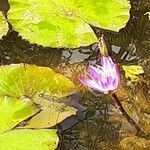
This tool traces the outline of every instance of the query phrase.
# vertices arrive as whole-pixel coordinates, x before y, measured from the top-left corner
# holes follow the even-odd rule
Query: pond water
[[[17,32],[11,32],[0,41],[0,64],[2,65],[14,63],[23,63],[35,64],[41,66],[47,66],[52,68],[56,71],[63,74],[71,79],[75,84],[79,90],[75,91],[75,93],[67,98],[72,100],[70,104],[74,106],[78,109],[77,115],[68,118],[57,126],[58,132],[60,139],[58,150],[119,150],[121,144],[123,149],[131,149],[132,145],[136,150],[148,150],[150,146],[150,141],[149,137],[150,129],[150,108],[149,104],[150,100],[149,96],[150,94],[150,22],[147,12],[150,12],[150,0],[130,0],[131,4],[130,18],[125,28],[122,29],[118,32],[114,32],[95,27],[92,28],[98,37],[103,33],[110,46],[110,52],[115,61],[121,65],[141,65],[144,70],[144,74],[140,76],[139,82],[132,82],[124,77],[124,73],[122,70],[122,86],[118,89],[117,93],[124,106],[127,111],[145,132],[145,135],[140,137],[135,137],[136,133],[134,129],[122,116],[118,110],[112,98],[96,92],[97,91],[89,91],[86,89],[75,79],[85,71],[88,64],[94,64],[98,62],[98,57],[99,51],[96,44],[91,45],[88,47],[83,47],[76,49],[62,49],[64,48],[56,49],[47,47],[43,47],[35,44],[31,44],[20,37]],[[127,143],[132,143],[129,147],[125,147]],[[139,141],[140,143],[137,147],[135,146]]]

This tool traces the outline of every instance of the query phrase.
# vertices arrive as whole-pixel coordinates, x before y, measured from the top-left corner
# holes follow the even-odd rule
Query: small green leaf
[[[38,109],[26,102],[21,100],[10,98],[12,97],[5,96],[4,97],[0,97],[0,133],[11,129],[12,128],[22,121],[31,116],[35,114],[38,110]]]
[[[133,81],[138,80],[138,76],[137,75],[144,73],[144,71],[142,67],[137,65],[133,65],[127,66],[123,65],[122,67],[125,72],[125,77],[128,78],[129,78]]]
[[[30,130],[24,129],[20,130],[20,129],[18,130],[13,130],[6,133],[0,135],[0,149],[3,150],[55,150],[57,146],[59,140],[57,134],[56,135],[56,130]]]
[[[86,0],[77,0],[79,1],[73,0],[43,0],[45,1],[37,0],[26,0],[22,1],[16,0],[9,0],[10,6],[11,6],[10,10],[8,14],[8,18],[15,30],[19,32],[24,38],[29,40],[33,43],[42,44],[40,45],[55,47],[68,47],[72,48],[89,45],[97,41],[96,37],[93,32],[89,25],[90,24],[107,29],[112,30],[118,31],[120,28],[124,27],[129,17],[129,12],[130,6],[128,0]]]

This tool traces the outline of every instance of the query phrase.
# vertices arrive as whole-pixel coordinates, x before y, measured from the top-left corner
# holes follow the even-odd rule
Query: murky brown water
[[[27,41],[24,40],[15,32],[10,33],[0,41],[0,63],[1,65],[13,63],[27,63],[50,67],[59,72],[69,77],[78,87],[79,91],[69,97],[72,99],[72,104],[79,109],[77,116],[71,117],[66,120],[57,126],[59,130],[60,141],[58,149],[59,150],[116,150],[120,149],[119,144],[124,138],[130,136],[134,137],[135,131],[122,117],[118,112],[114,103],[110,97],[104,96],[96,92],[92,92],[84,90],[76,79],[79,74],[83,74],[88,64],[94,64],[98,62],[98,55],[99,51],[96,44],[94,44],[88,47],[84,47],[76,49],[54,49],[47,47],[43,47],[35,44],[31,44]],[[150,75],[149,77],[150,69],[150,21],[147,12],[150,11],[150,0],[130,0],[132,5],[130,18],[125,28],[121,29],[118,33],[94,27],[92,28],[98,37],[104,34],[112,50],[110,52],[115,61],[123,65],[136,64],[141,65],[144,69],[145,73],[142,77],[142,81],[140,83],[127,86],[128,80],[123,77],[121,86],[117,93],[121,99],[125,107],[129,113],[133,114],[135,120],[138,118],[141,122],[139,123],[146,133],[145,137],[141,140],[146,140],[141,144],[145,146],[145,150],[149,150],[149,134],[150,130],[148,124],[150,127],[150,120],[149,116],[150,110],[149,106],[150,98],[149,99],[150,91]],[[141,115],[141,117],[135,115],[138,109]],[[138,150],[142,149],[139,145]],[[134,99],[140,99],[138,102]]]

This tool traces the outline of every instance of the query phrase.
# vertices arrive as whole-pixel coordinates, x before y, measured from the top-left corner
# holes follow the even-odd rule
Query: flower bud
[[[99,46],[100,51],[101,55],[105,56],[109,56],[107,46],[103,36],[101,36],[99,40],[98,46]]]

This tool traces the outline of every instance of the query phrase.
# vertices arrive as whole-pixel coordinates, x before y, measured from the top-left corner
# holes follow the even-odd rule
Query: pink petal
[[[114,78],[113,85],[114,89],[117,89],[118,85],[118,81],[115,79]]]
[[[119,69],[117,65],[116,66],[115,64],[114,69],[115,74],[114,81],[115,79],[114,86],[116,89],[119,85],[120,81],[120,73]]]
[[[107,68],[111,68],[114,64],[110,56],[105,57],[107,56],[101,56],[100,58],[102,66],[102,67]]]
[[[105,91],[96,81],[89,79],[83,78],[85,77],[81,77],[79,78],[80,82],[81,82],[85,85],[96,90],[101,91]]]
[[[112,79],[111,76],[107,76],[107,83],[109,86],[110,87],[112,83]]]
[[[97,82],[100,80],[100,75],[101,71],[93,66],[90,65],[89,68],[90,77]]]
[[[114,65],[114,63],[111,57],[109,56],[108,55],[108,60],[111,65]]]
[[[98,84],[106,91],[107,91],[108,87],[107,83],[108,85],[107,80],[105,74],[102,74],[102,75]]]
[[[96,67],[93,68],[97,69],[97,73],[99,71],[101,74],[103,71],[103,67],[99,65],[95,64]]]
[[[87,79],[81,76],[79,80],[84,84],[89,87],[97,90],[100,91],[106,92],[111,91],[117,88],[120,82],[120,72],[118,67],[117,64],[114,63],[110,56],[102,56],[100,57],[102,66],[97,65],[96,67],[92,66],[89,66],[89,74],[91,78],[92,79]]]

